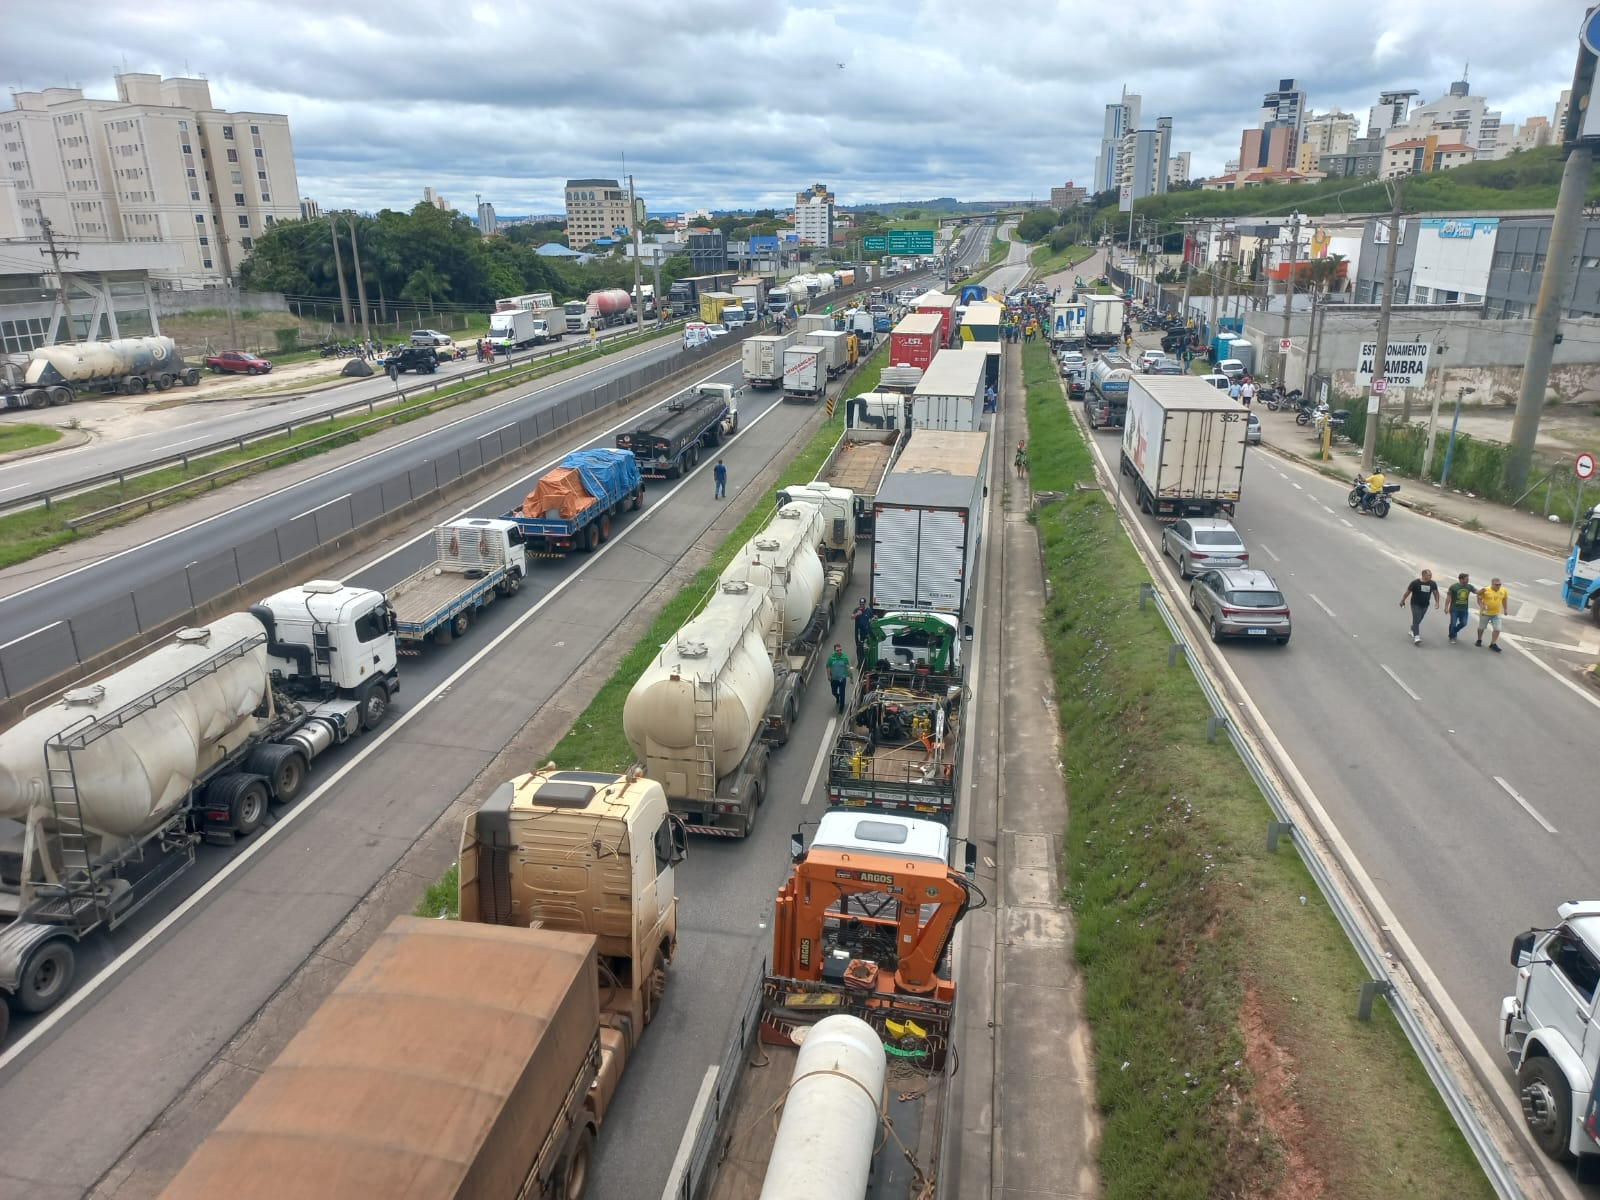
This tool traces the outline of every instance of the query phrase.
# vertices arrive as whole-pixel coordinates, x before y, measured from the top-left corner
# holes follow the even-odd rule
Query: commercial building
[[[1533,316],[1539,295],[1552,225],[1552,216],[1500,218],[1485,290],[1484,317],[1509,319]],[[1562,318],[1600,317],[1600,220],[1586,218],[1580,228],[1575,262],[1568,281],[1561,312]]]
[[[12,184],[15,235],[32,239],[42,235],[41,216],[48,219],[57,237],[98,242],[162,243],[178,246],[180,256],[152,256],[151,267],[161,281],[187,286],[214,284],[228,278],[259,235],[277,221],[300,218],[299,191],[286,115],[220,111],[212,105],[208,81],[127,72],[115,76],[117,100],[88,99],[78,87],[13,93],[13,108],[0,114],[0,183]]]
[[[1049,207],[1058,212],[1087,203],[1088,196],[1086,188],[1075,186],[1069,179],[1063,187],[1051,187],[1049,195]]]
[[[445,197],[430,186],[425,186],[423,190],[423,202],[441,211],[450,211],[451,207]]]
[[[1124,87],[1120,101],[1106,106],[1100,153],[1096,160],[1092,192],[1097,193],[1118,189],[1121,168],[1120,161],[1124,138],[1140,126],[1141,97],[1136,94],[1129,94]]]
[[[477,223],[480,234],[484,236],[490,236],[496,233],[498,225],[494,208],[492,202],[479,201],[477,208]]]
[[[1453,132],[1441,132],[1390,143],[1385,146],[1380,177],[1385,179],[1449,169],[1474,161],[1478,153],[1470,146],[1453,142]]]
[[[312,220],[321,217],[321,211],[319,203],[313,199],[307,198],[301,198],[299,205],[301,220]]]
[[[1279,173],[1294,169],[1296,130],[1285,126],[1276,126],[1269,129],[1247,129],[1242,132],[1238,172],[1245,174],[1260,172]]]
[[[615,178],[568,179],[565,186],[565,213],[567,242],[572,249],[580,249],[590,246],[599,239],[613,237],[619,228],[632,232],[634,225],[626,191]]]
[[[1352,139],[1344,153],[1323,153],[1318,156],[1317,170],[1328,178],[1354,178],[1378,176],[1383,166],[1383,146],[1381,136]]]
[[[832,244],[834,229],[834,195],[823,183],[816,183],[809,189],[796,193],[795,212],[795,230],[800,242],[826,248]]]

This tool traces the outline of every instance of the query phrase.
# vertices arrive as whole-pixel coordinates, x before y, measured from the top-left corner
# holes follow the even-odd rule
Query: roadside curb
[[[63,429],[61,439],[50,443],[7,453],[0,455],[0,464],[6,464],[47,454],[80,447],[93,439],[87,429]]]

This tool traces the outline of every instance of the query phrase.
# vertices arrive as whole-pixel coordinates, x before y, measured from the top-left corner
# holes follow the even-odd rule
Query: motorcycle
[[[1303,398],[1301,389],[1284,392],[1281,385],[1276,386],[1268,385],[1261,388],[1258,395],[1269,410],[1275,412],[1293,407]]]
[[[1390,497],[1400,490],[1402,485],[1395,483],[1385,483],[1380,493],[1374,495],[1369,492],[1365,479],[1358,475],[1347,498],[1348,506],[1353,510],[1369,512],[1381,519],[1387,516],[1392,504]]]

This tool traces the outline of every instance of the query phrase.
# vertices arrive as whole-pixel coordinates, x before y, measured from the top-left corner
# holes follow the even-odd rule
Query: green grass
[[[1273,1195],[1293,1176],[1318,1183],[1322,1195],[1378,1200],[1393,1197],[1487,1197],[1492,1193],[1385,1005],[1365,1024],[1354,1019],[1361,965],[1289,843],[1270,855],[1263,846],[1269,810],[1226,738],[1204,739],[1207,702],[1184,664],[1167,667],[1169,635],[1154,606],[1139,607],[1136,587],[1150,578],[1102,493],[1073,491],[1074,483],[1092,479],[1090,455],[1067,410],[1045,346],[1024,346],[1032,485],[1065,494],[1038,514],[1044,569],[1053,586],[1042,627],[1056,687],[1070,815],[1064,846],[1065,897],[1076,915],[1076,955],[1083,969],[1085,1014],[1092,1028],[1097,1099],[1105,1121],[1098,1158],[1107,1200]]]
[[[99,521],[92,527],[72,529],[64,523],[128,500],[134,500],[213,472],[275,453],[282,455],[266,466],[242,466],[224,482],[232,482],[315,456],[451,404],[462,403],[567,369],[573,364],[596,356],[615,353],[675,332],[667,331],[600,342],[598,350],[539,362],[535,365],[483,381],[464,381],[441,387],[438,392],[385,410],[390,422],[359,433],[350,430],[374,417],[363,411],[296,428],[292,433],[248,443],[244,449],[234,448],[148,473],[123,483],[103,486],[53,502],[49,508],[33,508],[0,516],[0,568],[26,561],[66,543],[92,536],[95,532],[139,518],[147,509],[137,507]],[[154,507],[166,507],[211,490],[215,484],[198,480],[154,502]],[[292,452],[309,441],[348,431],[347,436]],[[403,376],[401,386],[413,386],[417,380]]]
[[[998,265],[1004,262],[1009,253],[1011,242],[1009,238],[994,237],[991,241],[988,251],[987,263],[992,266]]]
[[[1070,244],[1059,251],[1052,251],[1047,244],[1036,247],[1030,254],[1030,260],[1034,273],[1038,275],[1052,274],[1072,267],[1090,257],[1094,249],[1075,244]]]
[[[453,864],[439,879],[428,885],[413,911],[413,915],[426,918],[437,918],[442,917],[453,920],[458,919],[458,865]]]
[[[59,428],[28,423],[0,425],[0,454],[8,453],[50,444],[59,440],[63,435]]]

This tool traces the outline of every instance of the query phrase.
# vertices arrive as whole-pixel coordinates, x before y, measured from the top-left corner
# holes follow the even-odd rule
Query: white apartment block
[[[834,229],[834,213],[835,195],[819,182],[807,190],[796,194],[795,217],[795,232],[800,242],[826,248],[831,246]]]
[[[1472,148],[1476,161],[1488,161],[1502,157],[1512,149],[1512,143],[1501,135],[1501,112],[1488,110],[1486,99],[1471,95],[1466,80],[1451,83],[1448,94],[1433,102],[1413,108],[1404,124],[1393,126],[1385,135],[1385,148],[1400,142],[1423,138],[1431,134],[1451,135],[1446,140]]]
[[[623,228],[631,232],[634,226],[626,189],[622,188],[617,179],[587,178],[567,181],[565,190],[567,243],[571,249],[580,250],[592,245],[597,239],[613,237],[616,229]]]
[[[182,248],[182,267],[152,270],[154,277],[183,286],[215,285],[232,277],[257,238],[275,222],[300,218],[299,192],[287,117],[281,114],[229,113],[213,108],[208,81],[126,72],[115,77],[118,100],[87,99],[79,88],[13,93],[14,109],[0,113],[0,181],[14,184],[21,238],[39,238],[41,210],[59,237],[97,242],[172,243]]]
[[[1183,151],[1171,156],[1168,162],[1168,190],[1189,183],[1191,176],[1191,152]]]

